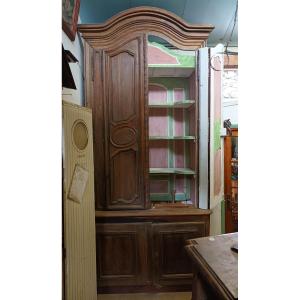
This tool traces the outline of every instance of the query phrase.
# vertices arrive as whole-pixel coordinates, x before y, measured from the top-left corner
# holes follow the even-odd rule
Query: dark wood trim
[[[159,209],[139,210],[117,211],[103,211],[99,210],[95,212],[95,214],[96,218],[100,218],[125,217],[150,217],[152,218],[165,216],[164,217],[172,216],[172,217],[176,216],[180,217],[191,216],[197,216],[197,217],[205,215],[208,216],[211,214],[211,211],[207,209],[203,209],[193,208],[189,207],[191,208],[167,208]]]
[[[201,47],[205,46],[207,40],[210,33],[214,28],[214,26],[210,25],[189,24],[175,14],[163,9],[152,7],[142,6],[129,9],[119,13],[111,18],[103,24],[82,24],[78,25],[78,31],[82,33],[83,38],[91,45],[94,47],[106,48],[115,43],[115,41],[125,39],[129,36],[146,33],[160,37],[166,40],[180,49],[189,50],[195,50]]]
[[[116,293],[120,294],[125,293],[153,293],[174,292],[187,292],[192,291],[192,284],[188,285],[168,286],[159,286],[151,285],[136,287],[137,286],[131,287],[126,287],[122,286],[118,287],[100,287],[98,286],[97,290],[98,294],[112,294]]]
[[[236,55],[224,55],[224,69],[238,69],[238,54],[234,54]]]
[[[236,230],[236,226],[233,221],[232,216],[231,206],[230,203],[232,196],[231,197],[232,189],[232,181],[231,177],[232,171],[231,161],[232,155],[232,137],[238,137],[238,129],[236,128],[231,128],[229,133],[229,130],[227,130],[227,136],[225,136],[224,141],[224,189],[225,211],[225,232],[228,233],[235,232]]]

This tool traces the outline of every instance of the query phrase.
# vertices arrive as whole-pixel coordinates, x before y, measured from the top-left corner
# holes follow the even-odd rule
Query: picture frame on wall
[[[62,27],[64,31],[70,39],[72,41],[74,41],[76,35],[78,18],[80,5],[80,0],[62,0]]]

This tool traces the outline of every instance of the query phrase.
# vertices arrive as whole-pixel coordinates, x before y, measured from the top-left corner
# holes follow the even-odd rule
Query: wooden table
[[[211,299],[215,300],[220,299],[238,299],[238,254],[230,249],[233,245],[238,243],[238,234],[234,233],[188,240],[189,245],[185,247],[194,265],[194,272],[193,287],[192,300],[198,300]]]

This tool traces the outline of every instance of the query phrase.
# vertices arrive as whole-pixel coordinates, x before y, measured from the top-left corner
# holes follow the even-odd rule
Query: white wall
[[[234,69],[225,69],[223,73],[223,120],[230,119],[232,124],[238,124],[238,70]]]
[[[63,88],[62,93],[62,99],[66,101],[80,105],[84,105],[84,93],[83,70],[83,46],[82,41],[78,33],[73,43],[66,34],[62,30],[62,43],[65,50],[71,51],[73,55],[77,58],[78,62],[69,64],[75,83],[77,89],[75,90],[71,89]]]

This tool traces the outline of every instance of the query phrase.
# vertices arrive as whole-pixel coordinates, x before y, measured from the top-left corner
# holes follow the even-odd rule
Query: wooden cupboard
[[[199,48],[204,46],[213,26],[189,24],[177,16],[165,10],[151,7],[138,7],[120,13],[103,24],[82,24],[78,26],[84,40],[85,62],[85,87],[86,105],[93,110],[95,171],[95,187],[96,209],[107,209],[112,210],[145,209],[150,208],[151,204],[149,198],[149,137],[148,72],[148,66],[147,45],[149,34],[165,40],[179,49],[195,51]],[[198,136],[198,120],[194,117],[195,136]],[[197,176],[197,169],[191,174]],[[197,97],[198,92],[194,90],[194,96]],[[193,90],[197,89],[196,83]],[[195,74],[199,71],[195,68]]]
[[[97,279],[99,293],[106,293],[136,291],[190,290],[192,285],[192,266],[184,249],[187,240],[193,238],[207,236],[209,232],[209,211],[189,208],[174,211],[170,209],[155,209],[140,211],[132,211],[129,215],[124,211],[120,212],[114,211],[96,211]]]
[[[191,25],[175,15],[162,9],[150,7],[137,7],[120,13],[102,24],[80,24],[78,28],[84,40],[85,90],[86,105],[91,108],[93,113],[95,194],[96,218],[97,266],[98,293],[130,291],[148,291],[187,290],[191,289],[192,269],[184,251],[185,239],[209,235],[209,210],[198,209],[198,146],[199,142],[198,91],[199,70],[196,63],[191,81],[193,102],[187,99],[174,103],[172,108],[183,111],[192,105],[194,112],[190,121],[193,129],[192,133],[180,134],[181,141],[192,137],[191,143],[195,143],[192,151],[193,163],[193,170],[182,174],[182,169],[186,172],[188,164],[182,168],[167,168],[167,172],[192,178],[194,192],[192,206],[181,205],[168,208],[152,208],[149,176],[161,171],[149,167],[149,118],[150,110],[149,99],[148,39],[150,34],[165,40],[179,49],[194,51],[197,57],[197,49],[204,46],[213,26],[207,25]],[[174,200],[184,197],[174,191]]]

